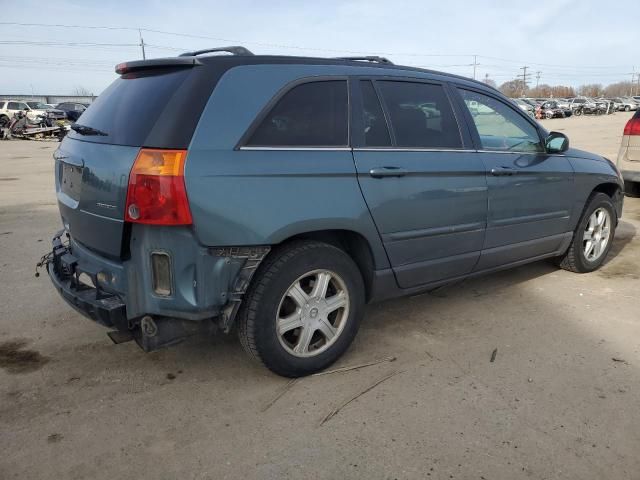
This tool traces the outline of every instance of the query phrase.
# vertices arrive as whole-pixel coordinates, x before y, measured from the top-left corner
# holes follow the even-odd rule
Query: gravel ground
[[[347,366],[395,357],[364,369],[287,381],[250,362],[233,336],[194,339],[168,350],[145,355],[134,343],[112,345],[102,328],[76,314],[60,300],[46,278],[34,278],[34,263],[48,249],[51,234],[59,228],[52,176],[54,142],[0,141],[0,450],[0,479],[120,479],[129,478],[184,479],[345,478],[382,479],[640,479],[640,320],[638,304],[640,269],[640,199],[628,199],[607,264],[598,272],[581,276],[556,269],[550,262],[541,262],[466,282],[427,294],[370,306],[355,344],[335,367]],[[546,127],[568,133],[573,145],[615,158],[626,114],[545,121]]]

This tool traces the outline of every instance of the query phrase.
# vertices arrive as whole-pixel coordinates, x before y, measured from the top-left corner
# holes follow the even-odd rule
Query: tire
[[[560,268],[577,273],[587,273],[598,269],[604,262],[613,242],[617,220],[616,212],[610,197],[602,193],[593,193],[589,199],[573,236],[572,242],[566,253],[557,260]],[[588,235],[595,239],[591,241],[598,246],[591,251],[595,256],[588,256],[584,249],[587,249],[587,226],[592,227],[592,216],[599,215],[600,212],[605,212],[608,216],[608,228],[606,234],[600,225],[602,235],[597,235],[597,228]],[[606,237],[606,244],[600,244]],[[596,251],[600,247],[600,252]]]
[[[640,196],[640,182],[625,181],[624,183],[624,187],[625,195],[632,198],[639,198]]]
[[[629,105],[628,105],[624,107],[624,111],[627,112],[629,112],[631,109]]]
[[[260,267],[246,294],[238,316],[238,334],[241,343],[249,355],[277,374],[288,377],[299,377],[322,370],[337,360],[347,349],[357,333],[364,309],[365,295],[363,279],[357,266],[345,252],[335,246],[315,241],[297,241],[283,246],[271,252]],[[325,295],[315,295],[321,276],[325,281]],[[331,311],[332,305],[345,304]],[[326,331],[334,334],[331,340]],[[283,330],[279,332],[278,323]]]
[[[0,115],[0,128],[3,128],[7,126],[10,122],[10,120],[8,116],[4,115]]]
[[[550,111],[546,111],[548,112],[545,112],[545,118],[548,119],[552,119],[554,117],[554,113]]]
[[[582,111],[581,109],[576,109],[574,113],[575,116],[581,116],[583,112]]]

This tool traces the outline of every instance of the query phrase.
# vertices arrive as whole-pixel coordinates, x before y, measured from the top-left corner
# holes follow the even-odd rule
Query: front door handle
[[[407,175],[408,171],[405,169],[397,167],[378,167],[372,168],[369,172],[370,176],[374,178],[395,177],[401,177]]]
[[[510,176],[516,174],[516,170],[509,167],[507,167],[501,166],[503,167],[496,168],[492,168],[490,172],[491,172],[491,175],[496,176]]]

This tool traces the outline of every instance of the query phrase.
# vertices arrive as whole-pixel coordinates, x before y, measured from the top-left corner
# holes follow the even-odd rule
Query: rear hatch
[[[193,132],[216,80],[210,69],[195,62],[189,65],[159,65],[157,60],[151,66],[124,74],[108,87],[84,113],[72,132],[64,140],[54,155],[56,162],[56,191],[63,223],[74,239],[92,250],[113,258],[120,258],[126,255],[128,241],[124,219],[129,174],[141,147],[169,149],[187,149]],[[144,66],[144,61],[135,63]]]

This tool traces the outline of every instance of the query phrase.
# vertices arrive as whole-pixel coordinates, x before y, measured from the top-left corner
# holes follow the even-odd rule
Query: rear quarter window
[[[248,146],[334,147],[348,145],[348,97],[347,82],[343,80],[329,80],[304,83],[294,87],[283,96],[260,122],[247,143]]]

